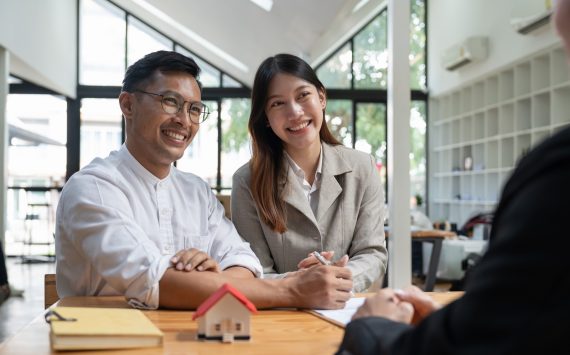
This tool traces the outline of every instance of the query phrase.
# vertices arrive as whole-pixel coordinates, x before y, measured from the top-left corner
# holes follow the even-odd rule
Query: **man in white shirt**
[[[143,308],[194,308],[226,281],[239,289],[259,307],[300,307],[341,308],[349,297],[352,286],[351,274],[343,268],[332,266],[319,266],[283,280],[261,280],[261,265],[247,243],[242,241],[231,222],[224,217],[224,210],[207,184],[195,175],[178,171],[171,163],[181,158],[209,111],[201,101],[201,88],[198,81],[199,69],[194,60],[174,52],[160,51],[149,54],[127,69],[119,99],[126,126],[126,141],[119,151],[112,152],[106,159],[96,159],[70,179],[64,187],[58,207],[56,232],[57,288],[59,297],[82,295],[124,295],[132,306]]]

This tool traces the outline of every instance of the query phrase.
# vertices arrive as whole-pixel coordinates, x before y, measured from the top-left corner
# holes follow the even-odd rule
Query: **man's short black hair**
[[[191,58],[173,51],[166,51],[162,50],[147,54],[129,67],[126,72],[123,81],[122,91],[131,92],[140,88],[141,83],[148,81],[157,70],[163,73],[172,72],[179,72],[188,73],[196,79],[200,88],[202,87],[199,78],[200,69],[194,60]]]

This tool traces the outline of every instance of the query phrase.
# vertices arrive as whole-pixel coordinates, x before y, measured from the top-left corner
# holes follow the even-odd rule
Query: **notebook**
[[[162,346],[163,334],[140,310],[130,309],[97,308],[75,307],[54,307],[46,315],[46,319],[51,323],[50,340],[52,349],[59,350],[117,349]]]
[[[357,310],[364,302],[366,298],[364,297],[353,297],[347,301],[343,309],[335,310],[312,310],[309,312],[332,323],[344,328],[351,320],[352,317]]]

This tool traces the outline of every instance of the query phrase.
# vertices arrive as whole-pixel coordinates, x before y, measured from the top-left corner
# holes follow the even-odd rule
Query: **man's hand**
[[[348,268],[333,266],[325,266],[321,265],[292,273],[285,279],[290,285],[294,299],[292,303],[302,308],[333,309],[338,309],[343,308],[347,300],[351,298],[352,282],[352,273]]]
[[[189,272],[194,270],[201,271],[208,271],[220,273],[220,268],[217,262],[214,260],[207,254],[195,248],[181,250],[176,253],[170,260],[176,270]]]
[[[398,322],[409,324],[412,322],[412,318],[414,314],[414,308],[410,303],[400,300],[392,289],[385,288],[381,290],[375,295],[366,299],[365,303],[359,308],[352,318],[354,320],[359,318],[375,316],[382,317]]]
[[[300,261],[297,266],[299,270],[309,268],[318,265],[322,264],[310,253],[307,258]],[[344,256],[332,264],[332,265],[341,267],[345,267],[349,259],[347,255]],[[334,255],[334,251],[324,251],[320,253],[326,260],[331,261]]]
[[[405,291],[399,290],[395,291],[396,296],[400,301],[409,303],[413,306],[414,310],[414,315],[412,320],[412,324],[416,325],[417,324],[426,317],[433,312],[441,308],[441,305],[436,302],[428,295],[424,292],[418,288],[414,286],[409,286]]]

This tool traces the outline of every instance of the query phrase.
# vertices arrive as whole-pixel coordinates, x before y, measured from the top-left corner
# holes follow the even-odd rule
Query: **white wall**
[[[73,98],[76,96],[76,55],[77,49],[76,30],[77,4],[76,0],[51,0],[47,1],[27,0],[8,1],[2,0],[0,4],[0,45],[6,48],[10,53],[10,72],[27,80]]]
[[[430,95],[434,96],[457,87],[466,82],[473,80],[512,62],[525,57],[559,42],[552,25],[547,25],[537,31],[524,35],[518,34],[510,25],[511,16],[518,17],[534,13],[545,6],[546,1],[542,0],[428,0],[428,62]],[[457,70],[451,72],[444,69],[441,64],[441,55],[444,50],[470,36],[487,36],[489,40],[489,56],[485,61],[470,64]]]

